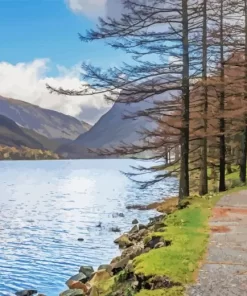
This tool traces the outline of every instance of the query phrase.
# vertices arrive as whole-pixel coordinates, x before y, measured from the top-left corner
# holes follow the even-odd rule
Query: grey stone
[[[94,272],[94,271],[93,267],[89,266],[81,266],[79,270],[79,273],[82,273],[89,279]]]
[[[83,283],[86,283],[88,279],[88,278],[84,273],[80,272],[79,273],[73,276],[66,281],[66,285],[68,286],[70,285],[68,285],[70,281],[79,281]]]
[[[15,295],[20,296],[30,296],[38,293],[38,291],[36,290],[21,290],[23,291],[19,291],[15,293]]]
[[[136,219],[135,218],[132,222],[132,224],[138,224],[140,222]]]
[[[59,296],[85,296],[85,292],[84,294],[83,290],[79,289],[70,289],[68,290],[67,290],[59,294]]]

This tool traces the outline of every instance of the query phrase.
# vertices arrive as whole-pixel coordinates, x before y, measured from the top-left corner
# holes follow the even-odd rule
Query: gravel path
[[[210,221],[210,225],[212,230],[207,256],[199,272],[198,281],[197,283],[188,289],[188,296],[247,296],[247,190],[224,196],[217,204],[213,212],[213,216]]]

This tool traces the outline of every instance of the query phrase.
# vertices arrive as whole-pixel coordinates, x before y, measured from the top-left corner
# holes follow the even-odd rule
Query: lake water
[[[130,171],[129,166],[135,163],[129,160],[75,160],[73,161],[24,161],[0,162],[0,284],[0,295],[8,295],[22,289],[35,289],[49,296],[55,296],[65,289],[65,281],[72,275],[77,273],[80,265],[91,265],[96,268],[100,264],[109,263],[113,256],[120,254],[118,249],[112,241],[120,234],[109,231],[112,226],[119,226],[122,232],[130,229],[132,220],[135,218],[144,223],[148,221],[148,217],[157,213],[150,211],[126,210],[126,205],[133,204],[146,204],[176,193],[177,187],[177,180],[173,178],[146,190],[142,190],[119,171]],[[113,213],[123,213],[126,217],[116,217]],[[95,227],[99,222],[103,222],[101,228]],[[77,238],[84,238],[84,242],[79,242]]]

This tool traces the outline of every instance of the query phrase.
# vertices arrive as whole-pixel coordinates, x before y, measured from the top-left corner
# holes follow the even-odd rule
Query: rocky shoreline
[[[133,226],[130,231],[124,233],[113,242],[118,245],[121,251],[121,255],[114,258],[108,263],[100,265],[96,271],[90,266],[81,266],[78,271],[78,273],[70,277],[66,282],[68,289],[60,293],[59,296],[107,296],[111,290],[111,285],[113,286],[116,280],[122,277],[124,281],[129,280],[134,290],[140,290],[145,284],[147,289],[147,279],[134,275],[133,268],[133,259],[153,249],[162,248],[170,245],[171,241],[167,241],[161,236],[153,235],[153,233],[162,232],[165,230],[165,217],[177,207],[177,197],[164,200],[163,202],[156,202],[146,206],[138,205],[129,206],[128,209],[134,209],[145,210],[156,209],[161,215],[149,219],[149,223],[145,225],[139,223],[137,219],[132,221]],[[153,279],[152,288],[161,287],[167,287],[167,280],[162,277],[159,279]],[[25,290],[14,294],[18,296],[30,296],[39,293],[35,290]],[[120,287],[118,291],[114,291],[111,295],[118,296],[125,295]],[[38,296],[49,296],[51,295],[38,294]],[[110,285],[110,289],[106,286],[106,282]]]
[[[101,296],[109,294],[116,296],[125,295],[120,287],[117,291],[108,290],[109,287],[105,287],[105,283],[113,284],[118,277],[118,279],[122,277],[126,280],[130,280],[134,290],[140,290],[146,280],[141,277],[135,276],[133,272],[133,259],[140,255],[148,252],[153,249],[162,248],[170,245],[171,241],[165,241],[163,237],[152,235],[152,233],[164,231],[165,226],[164,219],[167,214],[163,213],[161,215],[148,219],[151,221],[146,225],[138,223],[136,219],[132,222],[133,226],[131,230],[123,234],[113,242],[118,245],[121,251],[121,255],[112,259],[110,263],[100,265],[96,271],[90,266],[81,266],[77,274],[68,279],[66,283],[68,289],[60,293],[59,296]],[[168,285],[164,277],[151,283],[154,289],[156,284],[160,287]],[[161,205],[165,203],[167,206],[167,201],[163,202],[155,203],[145,207],[146,210],[155,208],[158,210]],[[173,197],[173,205],[175,205],[175,200]],[[136,210],[139,206],[133,206]],[[140,209],[144,210],[144,206]]]

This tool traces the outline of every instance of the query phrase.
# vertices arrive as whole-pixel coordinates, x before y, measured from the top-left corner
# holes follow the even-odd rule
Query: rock
[[[88,278],[84,273],[80,272],[79,273],[73,276],[68,280],[67,279],[66,284],[69,288],[70,282],[75,281],[79,281],[83,283],[86,283],[88,280]]]
[[[147,229],[147,226],[143,224],[139,224],[139,230]]]
[[[163,221],[166,216],[166,214],[164,214],[151,218],[149,218],[149,222],[150,221],[147,226],[149,227],[147,228],[149,228],[155,224],[160,222],[164,222]]]
[[[92,278],[89,283],[92,287],[96,285],[96,287],[99,282],[109,280],[107,279],[111,278],[111,276],[109,272],[108,272],[105,269],[99,270],[94,273]]]
[[[118,244],[120,248],[125,248],[133,245],[133,244],[129,239],[128,235],[126,234],[124,234],[118,238],[113,242],[117,244]]]
[[[90,279],[92,275],[94,272],[94,271],[93,267],[89,266],[81,266],[79,270],[79,273],[82,273],[87,276],[88,279]]]
[[[69,284],[69,288],[72,289],[80,289],[84,291],[84,293],[87,293],[89,289],[88,288],[85,284],[79,281],[70,281]]]
[[[36,296],[47,296],[44,294],[39,294]]]
[[[79,241],[81,242],[85,240],[82,238],[78,238],[78,242]]]
[[[111,227],[110,230],[112,232],[121,232],[121,229],[118,227]]]
[[[111,265],[121,260],[121,256],[116,256],[118,257],[113,258],[110,263]]]
[[[148,253],[151,249],[152,248],[146,247],[143,252],[144,253]]]
[[[131,259],[126,266],[125,269],[128,273],[133,273],[134,271],[133,261]]]
[[[59,294],[59,296],[85,296],[85,294],[83,290],[79,289],[69,289],[71,290],[67,290]]]
[[[98,287],[93,286],[89,292],[89,296],[99,296],[99,292],[97,288]]]
[[[164,247],[166,246],[165,242],[161,242],[157,243],[154,247],[156,249],[163,247]]]
[[[130,231],[128,232],[131,234],[132,234],[139,231],[139,226],[138,225],[134,225]]]
[[[148,234],[148,230],[144,229],[141,230],[130,235],[129,238],[131,241],[135,241],[140,242],[144,236]]]
[[[143,246],[139,245],[135,245],[133,246],[132,246],[128,248],[123,251],[121,257],[123,258],[127,257],[131,260],[140,255],[144,252],[144,250]]]
[[[105,270],[109,273],[111,273],[112,269],[112,265],[108,264],[102,264],[104,265],[100,265],[98,268],[98,270]]]
[[[152,249],[156,246],[155,245],[162,241],[162,237],[158,236],[151,236],[153,237],[149,238],[145,244],[145,248],[148,247]]]
[[[126,266],[129,261],[130,258],[128,257],[126,257],[122,259],[118,262],[112,265],[112,271],[114,275],[123,270]]]
[[[20,296],[30,296],[38,293],[38,291],[36,290],[21,290],[23,291],[19,291],[15,293],[15,295]]]
[[[135,218],[132,222],[132,224],[138,224],[140,222],[136,219]]]
[[[165,227],[165,224],[162,222],[157,222],[159,223],[155,223],[154,226],[154,230],[155,232],[160,231],[160,229]]]

